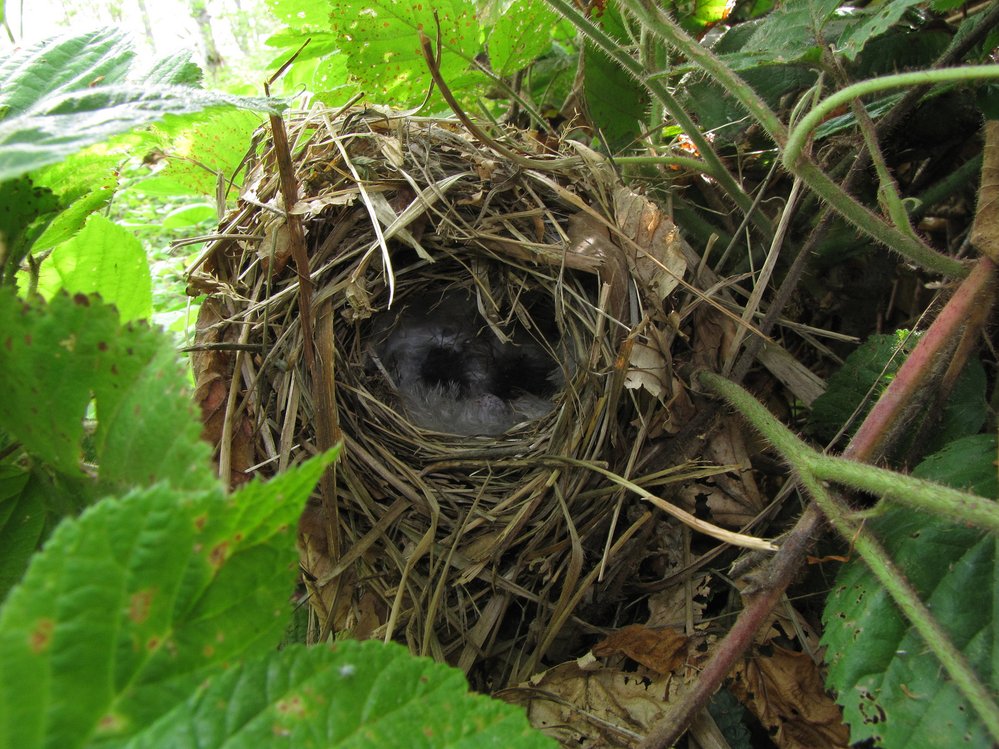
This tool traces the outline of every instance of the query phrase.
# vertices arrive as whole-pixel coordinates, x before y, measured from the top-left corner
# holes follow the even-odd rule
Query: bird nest
[[[340,442],[340,459],[325,475],[300,526],[301,560],[317,640],[336,635],[401,639],[413,650],[459,666],[480,686],[497,688],[530,675],[554,654],[569,653],[592,631],[586,616],[612,609],[636,563],[634,537],[648,529],[649,510],[635,500],[623,475],[647,487],[666,481],[665,472],[634,478],[644,452],[672,428],[668,404],[685,396],[669,365],[672,337],[670,294],[685,273],[684,247],[673,225],[651,202],[623,187],[605,160],[577,143],[544,143],[531,134],[510,130],[494,141],[449,119],[406,117],[369,109],[293,114],[277,132],[259,131],[238,205],[223,221],[190,276],[191,293],[205,294],[193,363],[208,437],[216,446],[221,475],[235,485],[255,474],[270,475]]]

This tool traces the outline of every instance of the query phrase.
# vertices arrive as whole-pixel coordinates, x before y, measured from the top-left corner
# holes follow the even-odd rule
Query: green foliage
[[[847,29],[838,41],[837,48],[847,59],[854,60],[869,40],[883,34],[897,22],[909,8],[922,3],[923,0],[890,0],[886,2],[876,3],[859,11],[861,18]]]
[[[275,112],[276,103],[261,99],[245,99],[191,87],[192,71],[188,63],[176,58],[142,71],[135,63],[135,54],[120,31],[105,29],[72,36],[50,39],[12,55],[0,64],[0,79],[6,82],[0,95],[0,180],[7,180],[59,161],[81,149],[170,114],[193,113],[212,106],[227,105]]]
[[[649,106],[649,97],[643,86],[591,43],[587,41],[584,51],[584,62],[586,73],[584,84],[585,97],[592,117],[601,124],[602,134],[613,151],[630,145],[642,129]],[[611,5],[596,21],[606,33],[624,46],[630,44],[621,14]]]
[[[400,645],[371,642],[341,641],[331,649],[307,649],[296,645],[212,675],[198,692],[128,743],[128,747],[196,746],[259,747],[278,746],[346,748],[423,747],[555,747],[554,742],[531,730],[522,714],[503,703],[469,693],[461,673],[425,658],[412,658]]]
[[[242,175],[236,173],[248,151],[252,135],[262,122],[260,115],[253,112],[231,109],[224,109],[206,112],[194,118],[168,118],[154,127],[143,139],[142,144],[150,150],[161,149],[167,152],[168,164],[154,176],[142,180],[136,187],[144,193],[164,197],[195,194],[215,197],[220,175],[227,189],[231,184],[238,188],[242,183]]]
[[[406,0],[352,1],[339,3],[330,20],[333,32],[342,42],[340,52],[347,56],[347,70],[367,94],[377,101],[392,102],[398,106],[411,106],[422,101],[431,83],[420,45],[420,30],[436,42],[435,12],[441,28],[442,57],[440,65],[442,75],[457,91],[467,87],[475,80],[483,81],[482,74],[470,71],[469,63],[481,49],[480,29],[475,17],[474,6],[462,0],[446,0],[434,3],[413,3]]]
[[[867,411],[890,382],[915,342],[908,331],[902,330],[892,335],[874,335],[869,338],[847,358],[842,367],[829,378],[827,391],[814,401],[809,420],[809,428],[820,439],[827,442],[847,423],[851,424],[850,433],[859,425]]]
[[[0,559],[0,599],[21,575],[32,551],[61,517],[78,511],[105,495],[166,480],[180,489],[206,488],[216,483],[208,466],[208,447],[197,439],[201,430],[184,377],[170,343],[144,325],[121,326],[117,312],[88,296],[57,294],[48,305],[22,303],[8,291],[0,290],[0,378],[5,384],[5,396],[0,401],[0,436],[22,447],[0,466],[0,539],[5,541]],[[85,418],[92,407],[97,415],[96,429],[85,425]]]
[[[13,590],[0,613],[0,659],[5,663],[5,678],[0,685],[0,746],[86,746],[92,738],[131,738],[183,700],[209,675],[248,652],[273,649],[285,624],[286,599],[295,573],[294,529],[303,505],[329,458],[314,460],[275,479],[270,485],[252,484],[226,499],[219,488],[187,492],[163,483],[97,504],[78,519],[64,521],[31,564],[21,585]]]
[[[836,689],[854,743],[870,739],[887,747],[988,746],[988,733],[950,681],[941,678],[939,665],[860,558],[852,560],[844,566],[828,599],[823,617],[829,669],[828,683]],[[972,527],[953,525],[907,509],[893,508],[868,523],[951,638],[993,693],[999,688],[999,674],[992,663],[999,636],[999,621],[994,615],[997,594],[995,538]],[[928,458],[914,472],[917,476],[996,497],[996,436],[978,435],[953,444],[944,451]]]
[[[842,367],[830,377],[827,391],[813,402],[808,428],[821,440],[828,441],[844,427],[847,434],[852,434],[879,396],[890,383],[908,353],[915,344],[915,338],[907,331],[901,330],[892,335],[873,335],[847,358]],[[944,406],[939,420],[920,448],[924,451],[936,451],[951,441],[977,433],[986,419],[985,373],[980,360],[972,359],[958,378],[953,391]]]
[[[265,484],[256,480],[227,497],[208,466],[208,454],[168,340],[143,326],[120,326],[114,309],[91,297],[58,295],[49,303],[28,304],[0,293],[0,374],[10,396],[0,401],[0,436],[20,441],[0,470],[0,581],[10,586],[21,574],[11,560],[24,560],[45,533],[32,485],[43,475],[51,495],[70,494],[89,481],[104,491],[121,489],[74,517],[64,518],[0,607],[0,746],[39,747],[210,745],[255,746],[384,746],[550,746],[515,707],[470,694],[461,672],[409,655],[403,648],[372,643],[339,643],[335,649],[276,648],[288,623],[288,599],[297,571],[295,528],[305,502],[336,451],[311,459]],[[89,438],[80,424],[93,393],[98,428]],[[51,496],[46,505],[75,509],[72,497]],[[81,470],[83,454],[100,472],[94,479]]]
[[[485,14],[480,17],[490,29],[487,44],[491,67],[499,76],[510,76],[527,66],[551,47],[551,29],[556,25],[557,16],[550,7],[541,2],[516,2],[503,12],[503,3],[493,3],[494,19]]]
[[[151,280],[149,266],[143,247],[134,235],[100,215],[90,215],[82,230],[55,248],[44,267],[47,271],[39,285],[39,292],[49,298],[57,291],[62,290],[71,293],[97,293],[105,302],[116,305],[122,322],[148,318],[152,311]]]
[[[57,294],[49,305],[24,303],[4,292],[0,296],[0,328],[3,332],[3,344],[0,348],[0,377],[4,381],[6,397],[0,401],[0,417],[5,431],[35,457],[57,473],[79,480],[87,476],[80,463],[84,455],[98,464],[97,490],[104,493],[165,480],[181,488],[202,488],[214,482],[207,467],[208,447],[199,441],[200,425],[173,350],[162,335],[141,324],[120,325],[118,312],[89,296]],[[93,399],[98,420],[96,431],[84,443],[84,417]]]
[[[23,176],[0,184],[0,237],[8,251],[5,265],[0,268],[0,283],[12,281],[20,262],[28,253],[33,244],[43,233],[62,207],[59,200],[48,188],[35,185],[29,177]]]

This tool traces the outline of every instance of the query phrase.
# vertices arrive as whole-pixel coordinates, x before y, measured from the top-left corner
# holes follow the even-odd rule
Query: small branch
[[[905,428],[912,414],[908,404],[915,402],[917,394],[928,386],[931,378],[945,363],[948,353],[956,349],[962,336],[976,337],[987,319],[993,303],[996,267],[988,258],[982,257],[924,334],[854,436],[852,442],[873,461],[881,456],[894,435]],[[970,352],[964,346],[965,358]]]

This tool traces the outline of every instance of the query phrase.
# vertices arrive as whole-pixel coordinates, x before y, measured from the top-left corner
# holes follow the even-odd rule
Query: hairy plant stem
[[[802,156],[809,135],[832,111],[861,97],[886,90],[921,85],[932,85],[941,83],[999,79],[999,65],[978,65],[917,71],[890,75],[859,82],[831,94],[804,116],[788,135],[783,157],[784,164],[791,170]]]
[[[640,746],[649,749],[671,746],[684,732],[697,713],[702,710],[734,666],[752,644],[757,632],[779,601],[803,563],[808,550],[825,525],[823,514],[815,503],[808,506],[793,528],[783,539],[779,550],[768,565],[766,581],[746,597],[746,604],[735,623],[713,654],[695,683],[672,703],[666,714],[653,726]],[[989,305],[983,302],[982,289],[989,287],[993,273],[984,273],[992,264],[984,258],[938,316],[950,321],[948,327],[933,331],[933,325],[920,340],[910,359],[922,348],[949,336],[960,337],[958,332],[976,329],[975,325],[965,325],[969,305],[975,300],[979,308],[976,325],[980,325],[988,315]],[[894,432],[884,427],[906,410],[907,402],[891,399],[883,412],[876,413],[880,400],[842,454],[841,460],[871,462],[890,441]],[[710,404],[697,413],[687,441],[708,430],[717,413]],[[759,338],[753,338],[732,374],[742,378],[752,362],[753,348],[762,344]],[[776,444],[794,448],[797,439],[787,430],[774,434]],[[749,407],[758,409],[771,418],[762,406],[746,393]],[[914,378],[913,374],[904,374],[905,364],[894,381]],[[745,392],[732,383],[711,374],[739,392]],[[820,230],[828,219],[824,216],[819,225]],[[788,285],[790,278],[780,287],[782,292]],[[804,265],[801,255],[794,263]],[[768,318],[778,313],[771,308]],[[956,345],[958,352],[966,347]],[[930,384],[921,379],[924,388]]]
[[[713,373],[701,372],[698,376],[700,381],[722,396],[768,440],[780,454],[801,476],[806,474],[817,480],[831,481],[859,490],[882,495],[901,504],[936,515],[953,522],[971,524],[999,534],[999,504],[991,500],[867,464],[819,453],[796,436],[751,395],[739,386]]]
[[[965,522],[972,522],[972,516],[984,521],[983,525],[994,531],[999,528],[999,507],[994,502],[848,460],[819,456],[774,417],[750,394],[737,385],[713,373],[701,372],[698,379],[735,407],[773,446],[793,467],[799,480],[840,535],[849,541],[921,636],[953,680],[957,688],[977,712],[994,737],[999,741],[999,709],[966,660],[953,644],[879,543],[863,526],[850,520],[851,510],[846,503],[834,498],[823,484],[823,479],[831,479],[859,489],[879,491],[887,487],[893,499],[906,496],[907,504]],[[974,507],[967,516],[962,510]]]
[[[929,270],[953,277],[961,277],[967,273],[964,265],[932,249],[915,237],[890,225],[846,193],[817,166],[803,151],[805,139],[816,122],[816,112],[823,109],[828,101],[855,87],[850,87],[830,97],[806,115],[790,134],[777,116],[753,90],[712,52],[698,44],[663,11],[646,0],[623,0],[623,4],[654,32],[709,74],[746,108],[778,146],[785,148],[784,164],[790,171],[803,179],[809,187],[853,224],[876,240]],[[903,75],[923,76],[944,74],[945,78],[937,80],[917,77],[896,86],[961,79],[951,70],[943,69]],[[999,77],[999,69],[994,66],[976,66],[959,70],[989,70],[987,77]],[[787,157],[796,134],[801,142],[795,145],[794,158]],[[898,78],[898,75],[863,82],[875,86],[881,81]],[[855,93],[837,101],[836,107],[861,94]],[[821,117],[830,111],[825,108]]]

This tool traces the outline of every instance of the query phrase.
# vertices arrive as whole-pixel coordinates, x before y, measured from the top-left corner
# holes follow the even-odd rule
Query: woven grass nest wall
[[[267,476],[342,441],[342,454],[314,496],[300,527],[302,562],[317,641],[334,634],[402,640],[413,650],[459,666],[480,686],[498,688],[526,677],[588,635],[587,617],[613,608],[651,530],[649,507],[605,473],[633,476],[647,449],[672,429],[673,408],[687,398],[670,368],[672,293],[688,267],[676,229],[652,203],[622,187],[607,162],[575,143],[542,145],[530,135],[510,130],[499,145],[479,141],[453,120],[401,117],[373,110],[298,113],[286,122],[299,199],[288,215],[272,135],[262,129],[237,208],[226,217],[190,279],[194,292],[209,293],[200,315],[195,371],[207,434],[215,443],[221,472],[237,485],[256,473]],[[392,345],[426,322],[436,336],[452,317],[461,336],[501,363],[486,392],[439,372],[426,387],[437,400],[428,410],[459,408],[469,400],[502,417],[497,434],[453,434],[427,427],[427,415],[416,419],[410,368],[392,360]],[[296,241],[308,259],[307,271],[295,261]]]

